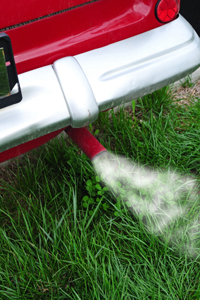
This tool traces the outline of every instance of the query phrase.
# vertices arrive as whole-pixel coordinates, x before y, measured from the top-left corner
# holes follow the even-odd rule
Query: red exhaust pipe
[[[95,137],[85,128],[73,128],[70,126],[66,128],[65,131],[69,136],[81,149],[88,157],[91,161],[92,160],[99,154],[105,151],[107,151]]]

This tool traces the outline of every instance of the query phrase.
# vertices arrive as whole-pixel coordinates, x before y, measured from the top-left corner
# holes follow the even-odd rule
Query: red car
[[[195,70],[200,64],[200,39],[188,22],[179,14],[180,0],[67,0],[63,1],[47,0],[24,1],[26,0],[11,1],[1,0],[0,41],[4,42],[8,35],[11,41],[19,80],[15,85],[10,84],[11,96],[1,97],[2,108],[0,112],[0,162],[21,154],[46,142],[58,134],[67,127],[81,128],[96,120],[100,112],[150,93],[184,77]],[[10,59],[6,46],[0,46],[4,48],[8,77],[12,75],[11,68],[15,69],[11,53]],[[9,99],[16,97],[18,103],[14,104]],[[21,90],[22,102],[17,96]]]

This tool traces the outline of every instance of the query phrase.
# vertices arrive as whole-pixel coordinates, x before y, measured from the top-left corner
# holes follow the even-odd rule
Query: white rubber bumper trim
[[[41,68],[19,75],[19,81],[21,86],[23,99],[20,103],[4,108],[0,110],[0,152],[1,152],[52,132],[68,126],[71,123],[71,119],[67,105],[63,95],[58,81],[52,66],[47,66],[42,68]]]
[[[99,110],[92,90],[85,75],[80,66],[74,57],[66,57],[55,62],[53,65],[54,70],[56,74],[65,98],[71,117],[71,126],[74,128],[79,128],[88,125],[93,122],[98,118]]]
[[[144,33],[116,43],[75,56],[86,76],[92,89],[100,111],[123,104],[132,100],[150,93],[178,80],[193,72],[200,64],[200,40],[191,25],[180,15],[176,20],[160,27]]]

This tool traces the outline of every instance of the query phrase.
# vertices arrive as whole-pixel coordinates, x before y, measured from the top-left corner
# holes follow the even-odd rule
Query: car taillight
[[[175,19],[178,14],[179,10],[179,3],[175,0],[159,0],[156,5],[155,12],[156,16],[159,21],[163,23],[167,23]]]

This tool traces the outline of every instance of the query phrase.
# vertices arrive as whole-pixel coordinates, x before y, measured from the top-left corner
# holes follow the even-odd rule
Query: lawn
[[[174,299],[200,299],[199,236],[199,219],[200,143],[200,99],[194,93],[183,103],[173,95],[171,88],[167,87],[132,103],[132,108],[118,110],[116,114],[112,111],[99,114],[99,119],[88,128],[106,148],[113,153],[127,158],[133,164],[160,174],[167,174],[175,172],[181,176],[180,185],[184,185],[183,179],[196,180],[192,189],[187,189],[182,193],[180,205],[187,204],[187,211],[183,217],[174,221],[173,226],[159,234],[149,230],[140,214],[129,207],[123,199],[123,192],[119,193],[105,186],[95,172],[93,165],[85,155],[67,138],[56,139],[18,159],[14,160],[7,166],[1,166],[0,207],[0,299],[54,299],[58,300],[71,299],[99,300],[104,299],[114,300],[119,299],[155,300]],[[178,222],[182,233],[169,240],[169,232],[172,236]],[[184,251],[184,245],[189,242],[195,251],[191,252]],[[140,201],[145,199],[141,194]],[[169,208],[173,210],[173,202]],[[181,234],[186,236],[183,240]]]

